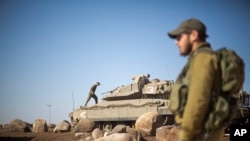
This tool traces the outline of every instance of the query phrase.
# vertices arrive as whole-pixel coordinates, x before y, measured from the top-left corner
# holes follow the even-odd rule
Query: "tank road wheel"
[[[111,131],[113,127],[112,128],[112,123],[110,122],[104,122],[103,125],[103,131],[107,131],[105,132],[110,131]]]

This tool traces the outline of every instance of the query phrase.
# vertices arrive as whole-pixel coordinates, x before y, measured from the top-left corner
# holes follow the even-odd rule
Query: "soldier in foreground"
[[[95,82],[97,83],[95,84],[91,87],[86,101],[85,106],[87,106],[87,104],[92,96],[92,98],[94,98],[96,105],[98,102],[98,98],[95,93],[95,91],[98,85],[99,87],[100,83],[99,82]]]
[[[178,47],[181,56],[188,56],[188,61],[179,75],[177,79],[171,94],[171,104],[170,108],[176,107],[175,103],[180,107],[175,113],[175,122],[180,125],[180,132],[179,137],[180,141],[221,141],[223,137],[224,133],[224,126],[208,132],[204,132],[204,122],[208,113],[210,105],[210,101],[212,100],[213,92],[217,90],[216,83],[216,78],[219,74],[217,63],[218,65],[218,59],[213,53],[209,53],[205,51],[197,51],[202,48],[206,48],[206,50],[212,50],[210,44],[205,41],[208,36],[206,32],[206,26],[200,20],[192,18],[184,21],[180,24],[178,28],[172,31],[168,32],[168,36],[173,39],[175,39],[175,43]],[[180,100],[176,100],[173,96],[180,96]]]

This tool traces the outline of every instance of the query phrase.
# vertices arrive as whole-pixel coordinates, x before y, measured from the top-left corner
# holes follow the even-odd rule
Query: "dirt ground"
[[[0,141],[75,141],[79,140],[79,137],[75,137],[74,135],[75,134],[70,132],[64,133],[56,133],[56,134],[52,132],[36,133],[28,132],[28,133],[10,132],[0,132]]]
[[[60,133],[56,133],[56,134],[52,132],[37,133],[33,133],[29,132],[28,133],[12,132],[0,132],[0,141],[79,141],[80,139],[80,137],[75,137],[74,133],[72,132]],[[149,137],[148,136],[147,141],[156,141],[155,138],[156,137]],[[229,137],[224,137],[223,141],[229,141]]]

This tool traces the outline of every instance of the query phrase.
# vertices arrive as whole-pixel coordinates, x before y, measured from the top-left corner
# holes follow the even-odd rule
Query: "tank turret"
[[[119,86],[112,90],[107,93],[103,93],[105,94],[102,99],[105,100],[109,101],[116,100],[138,99],[141,98],[151,98],[164,97],[168,99],[174,83],[172,79],[172,81],[166,81],[168,80],[161,81],[158,79],[153,79],[150,81],[149,79],[150,75],[148,74],[146,75],[141,75],[132,77],[133,83],[126,85]]]

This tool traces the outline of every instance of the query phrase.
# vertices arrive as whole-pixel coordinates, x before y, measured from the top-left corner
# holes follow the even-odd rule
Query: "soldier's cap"
[[[204,37],[208,37],[208,35],[206,33],[206,27],[204,23],[203,23],[199,20],[194,18],[190,18],[190,19],[185,20],[175,29],[169,32],[168,31],[168,36],[173,39],[174,39],[178,36],[183,33],[189,32],[194,29],[198,31],[199,33],[200,34],[204,36]]]

